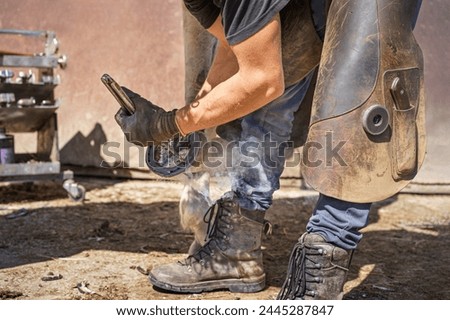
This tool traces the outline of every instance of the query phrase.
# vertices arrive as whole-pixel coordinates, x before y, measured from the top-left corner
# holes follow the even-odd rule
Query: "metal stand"
[[[66,64],[66,56],[56,56],[58,45],[54,32],[39,31],[0,30],[0,34],[37,37],[46,37],[44,53],[29,55],[0,52],[0,67],[9,68],[0,70],[0,128],[4,128],[8,134],[31,132],[37,132],[36,153],[18,154],[14,153],[13,160],[3,160],[0,164],[0,181],[25,181],[54,180],[61,181],[63,188],[67,191],[70,198],[76,201],[82,201],[85,197],[85,188],[73,181],[73,171],[67,170],[62,172],[59,160],[59,150],[57,130],[57,117],[56,112],[60,103],[54,98],[54,89],[59,83],[59,76],[54,75],[54,71],[58,66],[64,68]],[[20,71],[14,82],[14,69],[33,68],[38,70],[34,74],[31,69],[27,73]]]

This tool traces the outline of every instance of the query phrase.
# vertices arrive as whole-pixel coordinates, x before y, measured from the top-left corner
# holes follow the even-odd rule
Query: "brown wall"
[[[99,79],[103,73],[108,73],[120,83],[136,91],[167,109],[181,106],[184,102],[184,69],[181,0],[125,0],[2,0],[0,6],[0,29],[48,30],[55,31],[60,43],[60,53],[66,54],[69,60],[67,69],[58,71],[62,81],[55,94],[62,99],[62,105],[58,113],[60,145],[62,162],[87,166],[98,166],[101,161],[100,146],[107,141],[123,141],[123,135],[113,119],[117,107],[115,102]],[[136,157],[138,153],[133,148],[132,153],[134,160],[132,164],[138,164]],[[102,156],[109,161],[113,158]]]
[[[425,77],[427,108],[428,152],[424,165],[416,180],[423,182],[443,182],[450,183],[450,70],[450,45],[449,41],[450,19],[450,1],[446,0],[435,0],[431,1],[423,1],[422,9],[420,13],[418,22],[415,32],[417,40],[421,45],[423,50],[425,62]]]
[[[54,30],[61,43],[60,51],[69,57],[68,68],[59,72],[63,81],[56,94],[63,99],[59,113],[59,131],[62,162],[87,166],[98,166],[102,159],[113,160],[100,152],[100,146],[107,141],[123,142],[122,134],[113,119],[117,106],[98,78],[107,71],[120,82],[167,109],[181,106],[184,102],[184,61],[181,0],[112,0],[2,0],[0,7],[0,28],[11,28],[37,30]],[[450,156],[450,113],[449,102],[450,64],[448,37],[450,10],[450,2],[446,0],[424,1],[415,33],[424,51],[426,71],[425,79],[427,95],[428,155],[423,169],[417,180],[428,182],[450,182],[450,169],[448,163]],[[131,165],[138,166],[138,152],[134,147],[131,151]]]

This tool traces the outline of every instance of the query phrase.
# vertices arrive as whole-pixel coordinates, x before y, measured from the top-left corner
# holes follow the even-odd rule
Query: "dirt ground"
[[[284,279],[290,250],[303,230],[317,199],[316,192],[299,190],[299,180],[285,180],[267,216],[274,226],[272,238],[263,240],[264,260],[267,273],[267,286],[264,291],[253,294],[242,294],[219,291],[202,294],[174,294],[157,291],[149,284],[145,273],[154,266],[182,259],[194,237],[181,229],[178,216],[178,199],[182,187],[180,183],[157,181],[122,181],[118,180],[78,179],[87,189],[86,201],[82,204],[71,201],[59,184],[47,182],[38,184],[0,184],[0,299],[231,299],[274,299]],[[345,299],[450,299],[450,196],[401,194],[386,201],[374,205],[370,217],[370,225],[364,229],[364,238],[355,254],[347,283],[345,287]]]

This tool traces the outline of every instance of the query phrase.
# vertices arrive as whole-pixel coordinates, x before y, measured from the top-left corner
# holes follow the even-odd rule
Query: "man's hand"
[[[130,98],[135,105],[136,111],[133,115],[131,115],[121,107],[115,116],[115,120],[119,125],[124,133],[128,141],[137,145],[146,146],[150,144],[159,144],[172,138],[176,134],[180,132],[175,121],[175,116],[176,110],[166,111],[143,98],[138,94],[124,87],[122,87],[125,92]]]

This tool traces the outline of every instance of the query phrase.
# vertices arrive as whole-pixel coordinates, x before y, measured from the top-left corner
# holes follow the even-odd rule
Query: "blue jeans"
[[[279,180],[284,167],[285,160],[284,153],[290,138],[295,112],[298,108],[306,93],[310,83],[312,75],[310,75],[298,83],[287,88],[282,96],[267,105],[243,118],[241,123],[242,129],[238,142],[233,151],[232,157],[233,169],[231,173],[232,188],[242,200],[240,205],[249,210],[266,210],[271,206],[273,193],[280,187]]]
[[[273,193],[279,188],[279,180],[284,167],[284,151],[290,136],[294,115],[305,95],[311,79],[311,75],[302,81],[287,88],[282,96],[264,107],[243,118],[242,123],[242,132],[240,137],[236,137],[239,142],[233,153],[233,168],[237,169],[231,173],[232,188],[239,196],[242,207],[249,210],[266,210],[271,206]],[[367,225],[371,203],[359,204],[332,198],[321,194],[306,228],[308,232],[313,232],[322,235],[327,241],[347,250],[356,248],[363,235],[358,231]],[[316,0],[311,2],[315,26],[320,38],[324,37],[325,17],[325,0]],[[422,0],[416,0],[416,9],[411,23],[414,28],[421,5]]]
[[[240,200],[240,206],[248,210],[266,210],[271,206],[273,193],[280,187],[279,180],[284,167],[285,160],[284,153],[289,141],[295,112],[298,108],[308,89],[312,76],[310,75],[302,81],[287,88],[282,96],[260,109],[242,119],[242,131],[233,150],[232,158],[233,168],[230,173],[232,184],[232,189],[238,196]],[[369,212],[371,204],[360,204],[348,202],[320,195],[317,205],[307,226],[307,231],[321,234],[327,241],[345,249],[355,249],[362,236],[359,229],[367,225]]]

